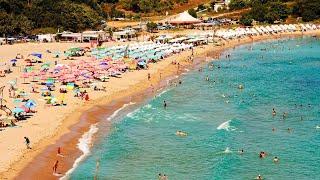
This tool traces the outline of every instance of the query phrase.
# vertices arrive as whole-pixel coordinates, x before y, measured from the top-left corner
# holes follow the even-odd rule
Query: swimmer
[[[240,156],[241,155],[244,154],[244,150],[242,149],[240,150],[239,151]]]
[[[162,180],[168,180],[168,178],[165,173],[162,178]]]
[[[260,158],[265,158],[266,157],[266,153],[263,151],[261,151],[259,155]]]
[[[244,87],[241,83],[238,87],[238,89],[244,89]]]
[[[274,157],[273,161],[274,163],[278,163],[279,162],[279,158],[277,156],[275,157]]]
[[[273,108],[272,113],[273,116],[277,115],[276,114],[275,108]]]
[[[209,76],[206,76],[206,81],[209,81]]]
[[[164,109],[168,108],[167,107],[167,104],[165,100],[163,102]]]
[[[289,128],[287,129],[290,134],[292,130],[292,129],[293,128]]]
[[[261,175],[259,174],[256,178],[256,180],[262,180],[263,179]]]
[[[285,113],[284,111],[282,118],[285,119],[286,119],[287,115],[286,111]]]
[[[176,132],[176,135],[179,136],[187,136],[187,133],[179,130],[179,131]]]
[[[277,130],[273,127],[272,130],[273,132]]]

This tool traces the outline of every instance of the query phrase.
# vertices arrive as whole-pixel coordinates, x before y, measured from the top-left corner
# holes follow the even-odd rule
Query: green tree
[[[242,9],[246,7],[247,7],[247,1],[245,0],[231,0],[230,4],[229,5],[230,10],[237,10]]]
[[[251,26],[253,21],[251,15],[249,14],[245,14],[245,15],[241,17],[239,23],[245,26]]]
[[[153,33],[156,28],[157,28],[157,24],[153,22],[149,22],[145,25],[147,26],[147,30],[152,33]]]
[[[12,16],[8,14],[5,12],[0,12],[0,36],[5,35],[5,36],[9,34],[12,34],[14,31],[13,20]]]
[[[300,16],[301,16],[303,21],[311,21],[320,18],[320,1],[318,0],[296,0],[296,3],[294,7],[293,8],[293,14]]]
[[[189,9],[188,12],[190,15],[196,18],[197,18],[197,14],[195,10],[192,8],[193,9]]]
[[[200,11],[206,9],[206,8],[203,4],[199,4],[197,8],[197,11]]]

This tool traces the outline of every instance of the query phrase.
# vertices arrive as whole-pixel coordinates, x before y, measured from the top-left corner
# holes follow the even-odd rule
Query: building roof
[[[192,16],[186,11],[184,12],[179,14],[175,16],[173,16],[171,17],[166,20],[168,23],[175,24],[194,24],[199,23],[202,21]]]

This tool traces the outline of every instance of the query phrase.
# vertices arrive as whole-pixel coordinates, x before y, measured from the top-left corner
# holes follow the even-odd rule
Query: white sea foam
[[[320,129],[320,125],[318,125],[317,124],[316,129]]]
[[[109,121],[110,121],[115,117],[117,116],[120,111],[131,105],[134,105],[135,103],[136,102],[132,102],[125,104],[120,108],[115,111],[113,111],[115,112],[106,119]]]
[[[236,128],[230,125],[231,120],[227,120],[229,121],[224,122],[217,127],[217,130],[222,130],[231,131],[229,130],[233,131],[237,129]]]
[[[128,117],[132,118],[135,114],[135,113],[139,111],[141,109],[137,109],[127,114],[127,118]]]
[[[224,151],[225,155],[226,154],[232,153],[232,152],[228,146]]]
[[[77,144],[78,148],[82,151],[83,154],[75,160],[75,161],[71,169],[68,170],[64,176],[59,179],[62,180],[68,180],[70,176],[71,173],[78,167],[79,163],[89,155],[90,155],[90,146],[92,142],[93,135],[98,131],[97,124],[93,124],[92,126],[91,124],[89,131],[83,134],[81,138],[79,139],[79,143]],[[120,108],[117,110],[109,117],[106,119],[109,121],[113,118],[122,110],[128,106],[135,104],[134,102],[129,102],[131,103],[125,104]]]
[[[81,138],[79,139],[79,143],[77,144],[78,148],[82,151],[82,155],[76,159],[71,169],[68,170],[64,176],[59,179],[62,180],[66,180],[70,178],[70,174],[77,168],[80,162],[84,159],[91,153],[90,150],[90,146],[92,142],[93,135],[98,131],[97,124],[93,124],[92,126],[91,124],[89,131],[83,134]]]
[[[169,89],[166,89],[164,90],[157,95],[156,97],[160,97],[165,93],[169,91]]]
[[[150,104],[148,104],[143,107],[147,109],[153,108],[152,107],[152,105]]]

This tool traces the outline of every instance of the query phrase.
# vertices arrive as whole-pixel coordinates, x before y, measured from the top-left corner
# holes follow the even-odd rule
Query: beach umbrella
[[[24,112],[26,112],[21,108],[18,107],[14,108],[12,112],[16,114],[18,114]]]
[[[17,93],[19,96],[23,96],[24,97],[29,95],[25,92],[26,91],[21,90],[18,90]]]
[[[17,105],[16,106],[20,105],[21,102],[22,104],[22,100],[20,99],[14,99],[13,102],[13,104]]]
[[[40,53],[32,53],[31,55],[39,58],[40,60],[42,58],[42,54]]]
[[[67,83],[67,87],[66,85],[67,90],[73,90],[74,88],[74,83]]]
[[[10,62],[12,63],[16,63],[17,61],[17,59],[11,59]]]
[[[26,73],[27,72],[29,72],[33,71],[33,67],[29,66],[25,68]]]
[[[7,82],[9,83],[8,84],[12,85],[12,86],[16,85],[16,80],[11,80]]]
[[[108,79],[109,79],[109,77],[105,75],[103,75],[99,77],[100,80],[104,82]]]
[[[50,63],[46,63],[42,65],[41,64],[41,69],[49,69],[50,67]]]
[[[36,107],[36,102],[33,100],[28,100],[25,104],[26,107],[30,109],[31,108]]]
[[[21,79],[22,77],[24,79],[24,83],[25,83],[25,79],[30,78],[29,77],[29,74],[27,73],[22,73],[21,75]]]

